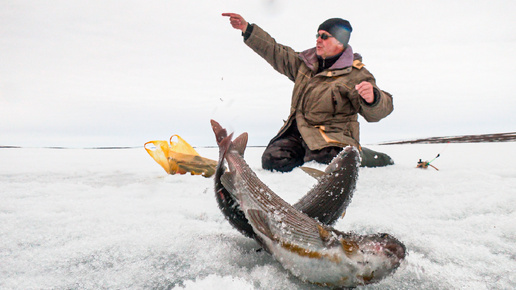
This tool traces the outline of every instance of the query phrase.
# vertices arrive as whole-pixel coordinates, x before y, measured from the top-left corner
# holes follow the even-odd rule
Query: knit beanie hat
[[[318,31],[321,30],[327,31],[346,47],[347,47],[350,37],[350,33],[352,32],[352,28],[349,21],[339,18],[332,18],[325,21],[318,27]]]

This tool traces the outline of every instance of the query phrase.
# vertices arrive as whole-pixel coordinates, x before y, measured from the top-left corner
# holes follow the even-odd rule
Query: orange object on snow
[[[169,141],[150,141],[144,144],[144,148],[155,161],[162,166],[165,171],[169,174],[185,174],[189,172],[193,175],[201,175],[208,178],[214,174],[217,165],[217,161],[201,157],[194,148],[178,135],[172,135]],[[177,137],[177,142],[172,141],[173,137]]]

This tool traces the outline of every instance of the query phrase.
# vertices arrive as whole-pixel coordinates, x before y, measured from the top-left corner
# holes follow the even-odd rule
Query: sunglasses
[[[320,38],[319,37],[324,40],[325,40],[329,38],[334,37],[328,34],[324,33],[321,34],[317,33],[316,35],[316,39]]]

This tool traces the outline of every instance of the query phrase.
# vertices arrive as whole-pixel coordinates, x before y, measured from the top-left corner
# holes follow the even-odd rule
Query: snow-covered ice
[[[316,289],[320,287],[304,283],[289,274],[267,253],[259,251],[256,243],[237,232],[226,222],[215,201],[212,178],[186,175],[168,175],[142,148],[124,149],[70,149],[21,148],[0,150],[0,289],[43,289],[100,288],[123,289]],[[361,233],[389,232],[407,245],[408,257],[395,274],[368,289],[516,289],[516,152],[515,142],[499,143],[367,146],[372,149],[388,153],[397,162],[393,166],[382,168],[361,168],[356,192],[344,218],[335,225],[336,229]],[[309,190],[316,181],[298,169],[286,174],[263,171],[260,166],[261,147],[251,147],[246,150],[246,159],[262,180],[287,201],[293,203]],[[440,170],[414,168],[419,159],[430,160],[438,154],[442,155],[432,163]],[[196,148],[200,154],[211,159],[217,159],[217,148]],[[309,163],[322,170],[323,164]]]

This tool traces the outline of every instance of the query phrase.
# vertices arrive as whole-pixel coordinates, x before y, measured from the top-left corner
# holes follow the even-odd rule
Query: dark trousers
[[[329,164],[331,161],[342,149],[341,147],[327,147],[320,150],[310,150],[307,145],[303,140],[294,121],[293,123],[285,134],[268,145],[262,156],[262,168],[273,171],[288,172],[308,161],[316,161],[325,164]]]

